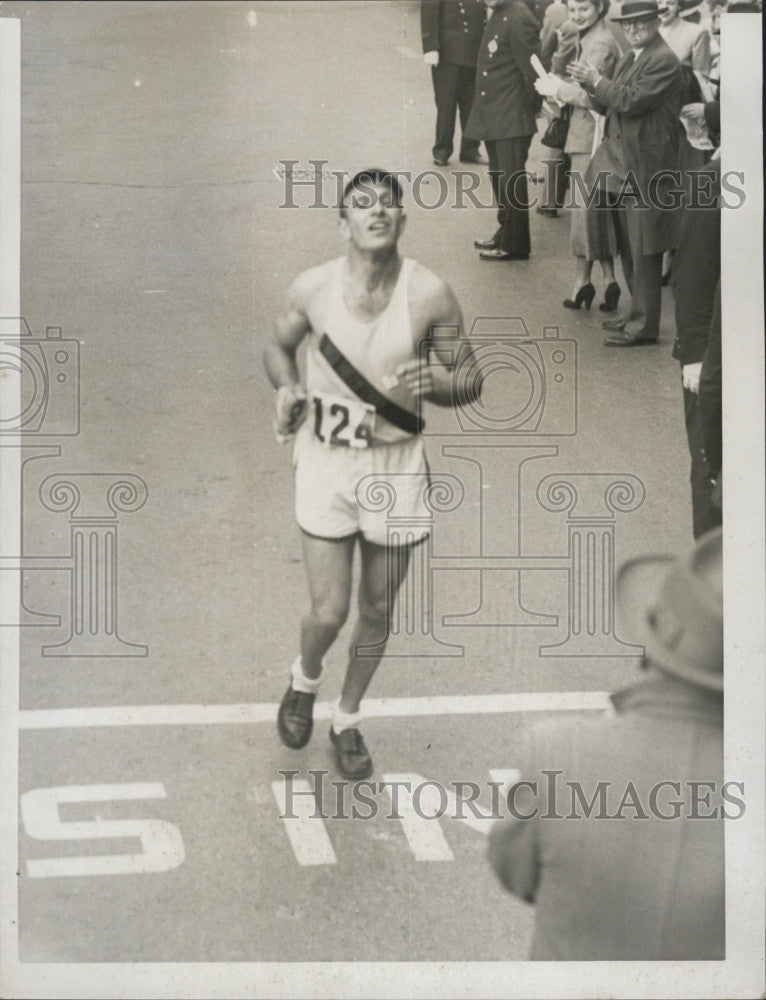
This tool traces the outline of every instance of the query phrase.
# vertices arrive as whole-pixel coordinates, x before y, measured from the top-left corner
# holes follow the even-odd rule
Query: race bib
[[[370,444],[374,428],[375,407],[358,400],[321,393],[314,393],[311,398],[312,412],[310,416],[314,435],[320,442],[327,446],[340,446],[358,448],[367,448]]]

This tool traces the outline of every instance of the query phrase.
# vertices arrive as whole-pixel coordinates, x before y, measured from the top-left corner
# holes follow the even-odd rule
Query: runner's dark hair
[[[343,192],[343,197],[340,207],[340,216],[345,219],[345,212],[349,195],[354,191],[358,191],[367,193],[371,187],[383,186],[388,188],[394,199],[396,207],[402,208],[402,194],[401,187],[395,175],[387,171],[377,168],[367,168],[356,173],[347,183]]]

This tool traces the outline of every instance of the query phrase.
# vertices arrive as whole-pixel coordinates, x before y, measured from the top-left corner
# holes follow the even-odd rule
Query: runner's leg
[[[410,555],[410,548],[406,546],[394,548],[372,543],[360,537],[362,561],[359,595],[359,618],[354,629],[349,650],[349,662],[343,686],[339,707],[342,712],[350,715],[359,711],[360,702],[379,664],[388,634],[390,617],[396,595],[406,573]],[[380,644],[378,650],[372,651],[372,655],[357,655],[358,648]]]
[[[351,588],[353,557],[356,535],[336,540],[315,537],[302,532],[303,554],[309,589],[311,608],[301,621],[301,652],[303,672],[307,678],[318,678],[322,668],[322,658],[334,641],[348,616]]]

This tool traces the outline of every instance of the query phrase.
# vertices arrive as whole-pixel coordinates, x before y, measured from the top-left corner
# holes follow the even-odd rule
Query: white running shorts
[[[422,437],[416,436],[401,442],[356,448],[324,444],[314,436],[307,421],[298,432],[294,448],[296,520],[300,528],[309,534],[326,539],[339,539],[360,533],[367,540],[376,544],[398,546],[421,540],[430,534],[433,516],[424,502],[429,476]]]

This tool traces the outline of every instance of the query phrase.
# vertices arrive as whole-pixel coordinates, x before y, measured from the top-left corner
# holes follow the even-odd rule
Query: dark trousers
[[[470,113],[475,91],[475,67],[446,64],[440,64],[432,67],[432,78],[437,111],[435,143],[433,149],[434,158],[449,159],[453,151],[453,140],[457,113],[459,109],[461,132],[464,131]],[[461,136],[460,157],[473,156],[479,151],[479,141],[466,139]]]
[[[625,332],[633,336],[644,337],[651,340],[659,338],[662,292],[662,253],[643,255],[640,225],[637,218],[638,210],[631,208],[615,208],[614,213],[620,247],[622,267],[626,282],[631,293],[631,306],[624,325]]]
[[[691,462],[690,476],[693,520],[693,534],[695,539],[722,523],[721,512],[713,504],[711,500],[713,486],[703,448],[704,442],[700,417],[697,394],[684,387],[685,422]]]
[[[485,140],[489,163],[490,178],[498,209],[497,216],[499,227],[494,236],[494,241],[502,251],[523,254],[530,254],[529,202],[527,178],[525,167],[531,139],[531,135],[497,140]]]

